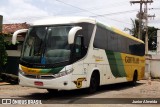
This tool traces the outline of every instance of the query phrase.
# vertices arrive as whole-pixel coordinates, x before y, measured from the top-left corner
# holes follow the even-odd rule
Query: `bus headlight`
[[[72,69],[66,70],[53,75],[53,77],[58,78],[56,77],[61,77],[69,74],[73,72],[73,67]]]

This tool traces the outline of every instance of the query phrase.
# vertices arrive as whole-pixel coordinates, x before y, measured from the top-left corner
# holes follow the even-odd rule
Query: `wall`
[[[157,30],[157,54],[160,54],[160,30]]]
[[[154,78],[160,78],[160,55],[152,55],[151,63],[150,64],[151,68],[150,69],[151,73],[151,77]]]

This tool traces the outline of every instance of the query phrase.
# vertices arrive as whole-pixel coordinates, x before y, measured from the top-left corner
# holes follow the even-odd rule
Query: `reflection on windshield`
[[[24,44],[22,52],[21,60],[25,61],[25,62],[43,64],[53,64],[61,62],[68,61],[70,56],[70,51],[68,41],[68,37],[67,37],[69,32],[72,27],[73,26],[62,26],[46,27],[42,26],[44,27],[33,27],[29,29],[28,34],[24,43]]]

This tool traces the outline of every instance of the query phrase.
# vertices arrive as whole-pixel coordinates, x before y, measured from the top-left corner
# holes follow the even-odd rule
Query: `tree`
[[[139,29],[139,22],[136,18],[135,20],[131,19],[132,23],[132,28],[131,29],[129,28],[125,28],[125,31],[129,31],[130,34],[135,37],[138,38],[138,34],[139,30],[138,27]]]
[[[148,49],[151,50],[156,50],[157,48],[157,28],[148,26],[148,40],[149,38],[148,43]],[[134,19],[131,19],[132,23],[132,28],[131,29],[129,28],[125,28],[126,31],[129,31],[130,34],[135,37],[138,38],[139,23],[138,19],[132,20]],[[146,31],[143,29],[142,30],[142,40],[145,42]]]
[[[7,63],[7,54],[5,46],[4,35],[2,34],[0,34],[0,72],[1,72],[4,71],[2,67],[3,66]],[[1,71],[1,70],[2,70],[3,71]]]
[[[157,49],[157,32],[158,28],[148,26],[148,49],[154,51]],[[142,33],[142,40],[145,41],[146,32],[144,30]]]

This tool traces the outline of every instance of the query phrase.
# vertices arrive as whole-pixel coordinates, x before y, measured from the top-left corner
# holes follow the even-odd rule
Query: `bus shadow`
[[[28,95],[23,96],[19,96],[19,97],[27,99],[33,99],[42,100],[57,99],[64,99],[68,98],[66,99],[71,98],[78,98],[88,96],[87,92],[86,94],[86,89],[81,89],[79,90],[64,91],[60,91],[56,93],[51,93],[45,92],[47,93],[35,93]]]
[[[97,91],[98,94],[101,93],[109,91],[119,91],[131,88],[139,86],[144,84],[146,83],[137,83],[135,86],[130,83],[126,82],[127,83],[119,83],[107,85],[101,86],[98,92]]]
[[[117,83],[119,84],[105,85],[100,87],[98,91],[94,94],[88,94],[86,91],[86,89],[75,90],[67,91],[60,91],[54,94],[48,93],[49,92],[43,93],[35,93],[28,95],[22,96],[18,96],[25,99],[31,99],[42,100],[46,102],[52,102],[52,104],[55,103],[60,103],[58,104],[66,103],[70,103],[75,102],[81,99],[92,96],[93,95],[101,94],[101,93],[113,91],[119,91],[131,88],[145,84],[143,83],[137,83],[137,85],[135,86],[130,85],[130,83]]]

